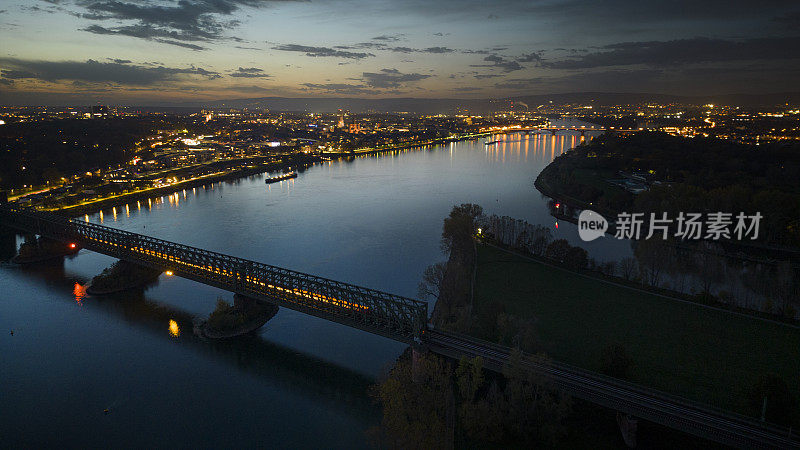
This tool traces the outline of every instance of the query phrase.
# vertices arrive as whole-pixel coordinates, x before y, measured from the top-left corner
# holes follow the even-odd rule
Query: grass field
[[[800,329],[675,300],[607,283],[534,261],[481,244],[478,248],[478,263],[473,311],[476,317],[487,314],[492,302],[501,302],[507,313],[534,320],[538,346],[556,360],[599,372],[602,347],[612,343],[622,344],[635,362],[630,376],[634,382],[731,410],[746,412],[745,394],[761,374],[776,373],[786,381],[795,398],[800,398]],[[478,336],[489,340],[495,336]]]

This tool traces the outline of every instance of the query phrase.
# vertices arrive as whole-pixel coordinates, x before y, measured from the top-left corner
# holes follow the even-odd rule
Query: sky
[[[685,95],[752,94],[797,91],[800,72],[800,1],[685,0],[657,1],[585,0],[306,0],[0,0],[0,104],[41,104],[82,99],[117,104],[140,104],[266,97],[346,97],[487,98],[572,92],[637,92]]]

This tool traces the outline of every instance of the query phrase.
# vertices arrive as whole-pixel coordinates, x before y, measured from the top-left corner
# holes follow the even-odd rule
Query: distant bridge
[[[509,360],[511,349],[467,336],[435,330],[427,326],[427,304],[416,300],[201,249],[13,205],[0,207],[0,221],[11,227],[60,241],[74,243],[84,248],[159,270],[168,270],[177,275],[226,290],[410,344],[416,349],[425,348],[435,353],[454,358],[481,356],[487,369],[500,371]],[[525,356],[522,361],[523,367],[551,381],[555,387],[572,396],[669,427],[724,444],[742,448],[800,448],[800,440],[788,430],[764,424],[745,416],[713,408],[654,390],[563,364]]]
[[[516,131],[533,133],[544,132],[549,132],[555,136],[557,132],[562,131],[575,132],[579,132],[581,136],[585,136],[585,132],[600,132],[623,133],[634,133],[640,131],[639,129],[621,129],[605,127],[600,126],[596,127],[591,126],[587,127],[582,126],[578,127],[574,126],[551,126],[547,127],[537,127],[524,129],[514,130],[512,131]]]

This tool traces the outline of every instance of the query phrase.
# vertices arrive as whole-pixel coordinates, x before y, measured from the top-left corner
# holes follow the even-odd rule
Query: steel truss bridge
[[[485,368],[500,372],[510,358],[512,349],[466,336],[429,328],[427,324],[427,304],[419,301],[248,260],[30,209],[9,205],[0,208],[0,222],[23,231],[69,243],[117,258],[159,270],[168,270],[179,276],[386,337],[453,358],[481,356]],[[740,448],[800,448],[798,433],[759,422],[751,418],[719,409],[567,365],[526,355],[522,359],[523,368],[538,374],[569,395],[637,417],[714,441]]]
[[[161,271],[169,271],[176,275],[246,296],[407,343],[419,341],[427,321],[427,304],[420,301],[337,281],[151,237],[30,209],[11,206],[2,209],[3,221],[6,225],[52,239],[76,244],[80,247]]]

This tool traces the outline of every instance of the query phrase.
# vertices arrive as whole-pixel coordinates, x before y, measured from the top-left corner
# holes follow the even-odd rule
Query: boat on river
[[[299,175],[295,172],[290,172],[292,173],[283,174],[278,176],[272,177],[266,179],[265,182],[267,184],[273,183],[289,179],[295,178]]]

